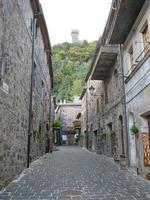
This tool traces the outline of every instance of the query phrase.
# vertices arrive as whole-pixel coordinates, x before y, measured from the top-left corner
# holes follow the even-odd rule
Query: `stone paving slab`
[[[126,170],[120,170],[118,166],[109,158],[102,155],[98,155],[90,152],[85,149],[81,148],[69,147],[62,147],[57,151],[51,154],[47,154],[41,158],[31,164],[30,168],[23,171],[23,172],[18,178],[8,185],[5,189],[0,192],[0,200],[150,200],[150,183],[142,178],[143,177],[133,175],[130,171]]]

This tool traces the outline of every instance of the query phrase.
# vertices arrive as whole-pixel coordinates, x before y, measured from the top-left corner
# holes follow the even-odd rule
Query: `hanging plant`
[[[33,132],[33,137],[35,141],[35,139],[37,134],[37,130],[34,129]]]
[[[54,119],[53,123],[53,127],[58,128],[62,127],[61,126],[61,121],[58,119]]]
[[[98,134],[97,137],[98,140],[101,141],[103,139],[102,134]]]
[[[40,130],[36,132],[37,139],[41,139],[42,134],[41,131],[42,130]]]
[[[102,135],[102,139],[106,140],[104,139],[106,139],[106,135],[108,134],[104,133]]]
[[[51,140],[55,137],[54,136],[52,132],[49,132],[48,135],[47,135],[49,140]]]
[[[139,129],[136,125],[135,122],[134,122],[130,129],[132,132],[132,133],[136,134],[139,133]]]
[[[116,134],[115,133],[113,130],[111,133],[111,138],[114,139]]]
[[[80,137],[80,139],[84,138],[84,133],[81,133],[79,137]]]

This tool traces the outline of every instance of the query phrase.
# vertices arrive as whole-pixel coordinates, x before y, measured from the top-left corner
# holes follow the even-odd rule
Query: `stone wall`
[[[103,89],[104,97],[102,105],[103,108],[101,114],[101,123],[103,128],[102,133],[106,135],[105,141],[105,147],[103,148],[104,152],[106,155],[114,157],[114,159],[119,160],[120,158],[120,154],[125,154],[125,131],[124,122],[123,103],[122,98],[123,98],[122,77],[122,71],[120,63],[120,56],[118,55],[116,60],[111,69],[110,67],[108,78],[104,82]],[[123,134],[122,136],[121,130],[122,129]]]
[[[81,104],[65,103],[67,104],[62,104],[58,106],[60,106],[59,110],[60,108],[60,115],[59,117],[62,123],[62,129],[65,130],[63,131],[68,130],[68,128],[72,128],[73,130],[73,122],[76,118],[78,113],[82,112],[81,111]]]
[[[86,91],[84,95],[82,98],[81,111],[81,131],[83,134],[86,130]]]
[[[1,186],[5,185],[16,175],[20,173],[27,164],[27,141],[28,129],[29,107],[29,98],[31,74],[32,58],[32,36],[30,32],[30,22],[33,15],[29,0],[19,1],[14,0],[8,1],[2,0],[0,3],[0,74],[1,79],[0,84],[0,172],[0,184]],[[39,29],[39,35],[36,39],[36,48],[40,50],[39,54],[35,56],[35,62],[37,67],[35,84],[33,98],[33,115],[32,132],[33,134],[33,129],[39,129],[40,124],[42,126],[43,138],[45,138],[46,125],[49,120],[49,109],[50,101],[49,97],[50,93],[50,80],[48,66],[44,63],[47,63],[44,54],[44,47],[42,37]],[[45,151],[45,140],[39,139],[32,134],[31,138],[31,160],[35,159]]]
[[[144,161],[144,143],[143,139],[145,134],[149,134],[148,116],[150,112],[150,105],[149,101],[150,91],[150,49],[148,44],[149,51],[143,51],[146,44],[144,44],[141,30],[147,24],[149,34],[150,32],[150,6],[143,7],[133,26],[134,26],[134,33],[128,35],[127,41],[125,43],[125,47],[123,51],[123,59],[125,75],[127,76],[125,82],[126,95],[127,107],[127,123],[128,127],[129,147],[129,153],[130,165],[136,169],[140,174],[144,176],[150,170],[149,166],[145,166]],[[139,129],[139,136],[137,139],[130,129],[134,122],[136,122],[136,125]],[[131,66],[130,59],[130,55],[128,50],[132,45],[133,49],[133,66]],[[147,158],[150,160],[149,154],[147,154]]]
[[[126,147],[125,138],[125,132],[124,121],[123,104],[122,97],[123,99],[122,76],[122,71],[120,63],[120,56],[118,55],[116,60],[114,64],[110,68],[106,79],[102,81],[94,80],[89,79],[86,84],[87,84],[87,88],[88,96],[87,94],[88,110],[88,140],[89,148],[90,150],[105,154],[109,156],[114,157],[114,159],[119,160],[120,158],[120,154],[125,154],[125,145]],[[94,93],[92,96],[89,89],[92,85],[95,89]],[[84,106],[82,105],[83,108],[85,108],[86,102],[84,96],[83,100]],[[82,126],[86,127],[85,126],[86,122],[82,120]]]

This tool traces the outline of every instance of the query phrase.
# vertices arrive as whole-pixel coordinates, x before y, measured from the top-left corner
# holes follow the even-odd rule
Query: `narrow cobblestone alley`
[[[24,170],[20,177],[6,187],[0,194],[0,200],[59,200],[118,200],[146,200],[150,199],[150,185],[148,181],[142,179],[142,177],[133,175],[131,171],[125,170],[120,170],[113,160],[104,156],[96,154],[89,152],[85,149],[74,147],[63,147],[56,151],[51,154],[47,154],[40,159],[32,163],[29,169]]]

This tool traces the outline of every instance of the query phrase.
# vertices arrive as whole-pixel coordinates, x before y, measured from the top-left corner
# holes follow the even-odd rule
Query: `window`
[[[109,83],[105,82],[104,87],[104,92],[105,96],[104,94],[105,98],[105,104],[109,103],[108,102],[108,88],[107,84]]]
[[[143,28],[142,32],[143,40],[144,51],[145,55],[150,48],[150,43],[149,45],[150,39],[148,27],[148,25],[147,22]]]
[[[97,100],[97,113],[99,113],[99,97]]]
[[[37,87],[36,86],[36,68],[37,68],[35,63],[34,63],[33,76],[33,88]]]
[[[44,82],[42,80],[41,85],[41,96],[43,100],[45,93],[45,91]]]
[[[113,73],[114,75],[112,81],[112,86],[113,90],[116,90],[118,86],[118,70],[116,68]]]
[[[30,27],[30,32],[33,33],[33,18],[30,18],[30,26],[29,29]]]
[[[35,38],[37,38],[38,34],[39,27],[37,22],[36,21],[35,32]]]
[[[128,51],[129,55],[130,68],[133,69],[134,68],[133,61],[134,57],[133,56],[133,45],[131,45]]]
[[[37,22],[36,19],[30,18],[30,25],[29,30],[30,28],[30,33],[33,34],[33,29],[34,31],[35,39],[37,36],[37,34],[39,27]]]
[[[46,124],[46,129],[47,133],[49,130],[49,126],[50,125]]]

